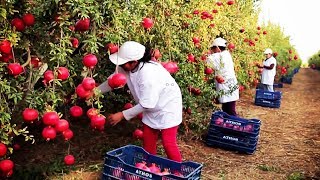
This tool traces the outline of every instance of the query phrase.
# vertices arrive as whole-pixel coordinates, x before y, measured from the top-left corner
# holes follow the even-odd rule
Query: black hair
[[[222,51],[226,50],[226,47],[222,46],[219,46],[219,49]]]
[[[218,48],[222,51],[226,50],[226,47],[222,46],[218,46]],[[214,50],[212,49],[217,48],[217,46],[212,46],[211,49]]]
[[[147,45],[143,56],[140,60],[138,60],[139,63],[143,63],[143,64],[140,69],[142,69],[145,63],[150,63],[152,56],[152,49],[148,46]],[[135,68],[135,69],[130,72],[136,72],[138,69],[139,68]]]
[[[150,47],[146,47],[145,52],[143,56],[139,61],[145,63],[146,63],[150,62],[152,55],[152,49]]]

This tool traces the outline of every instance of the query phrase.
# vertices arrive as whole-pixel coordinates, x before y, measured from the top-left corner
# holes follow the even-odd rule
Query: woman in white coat
[[[228,114],[233,116],[237,116],[236,109],[236,102],[239,98],[239,93],[238,84],[234,69],[234,64],[230,52],[226,49],[226,45],[227,41],[222,38],[216,38],[213,42],[211,46],[211,50],[214,51],[212,55],[208,56],[207,60],[207,64],[213,67],[215,71],[215,80],[216,90],[220,92],[223,95],[219,99],[219,101],[222,105],[222,110]]]
[[[161,133],[162,141],[165,151],[169,159],[176,161],[181,162],[181,155],[177,143],[177,136],[178,128],[182,121],[182,97],[180,89],[178,85],[168,71],[160,64],[151,60],[151,51],[139,43],[132,41],[126,41],[120,48],[118,52],[113,54],[109,57],[112,63],[119,66],[119,72],[125,75],[127,79],[127,85],[136,102],[135,106],[129,109],[110,115],[108,118],[111,125],[115,125],[123,119],[129,120],[141,113],[143,113],[142,124],[143,122],[143,148],[148,152],[155,155],[157,151],[157,146],[158,134]],[[104,93],[112,90],[106,81],[97,88],[103,93]]]
[[[261,84],[262,89],[267,91],[274,92],[273,86],[274,82],[274,78],[276,74],[276,60],[273,56],[273,53],[271,49],[269,48],[267,48],[264,52],[266,58],[263,62],[263,65],[257,64],[257,67],[262,68],[263,68],[262,74],[261,77]]]

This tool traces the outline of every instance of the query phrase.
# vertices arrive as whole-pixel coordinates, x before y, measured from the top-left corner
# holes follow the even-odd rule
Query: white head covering
[[[227,41],[224,39],[220,37],[215,39],[214,40],[211,46],[212,47],[217,46],[226,47],[226,45]]]
[[[112,63],[116,65],[121,65],[126,63],[130,61],[139,60],[144,56],[145,51],[146,47],[141,44],[137,42],[133,41],[127,41],[120,47],[118,52],[111,54],[109,57]]]
[[[264,52],[264,54],[272,54],[273,53],[271,49],[269,48],[267,48]]]

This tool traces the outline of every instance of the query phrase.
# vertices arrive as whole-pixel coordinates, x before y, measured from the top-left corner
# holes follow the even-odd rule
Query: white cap
[[[137,42],[133,41],[127,41],[120,47],[118,52],[111,54],[109,57],[112,63],[116,65],[121,65],[126,63],[130,61],[139,60],[144,56],[145,51],[146,47],[141,44]]]
[[[227,41],[224,39],[220,37],[215,39],[214,40],[211,46],[212,47],[217,46],[226,47],[226,45]]]
[[[273,53],[271,49],[269,48],[267,48],[264,52],[264,54],[272,54]]]

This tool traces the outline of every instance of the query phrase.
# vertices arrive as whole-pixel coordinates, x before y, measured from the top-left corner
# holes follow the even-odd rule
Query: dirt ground
[[[320,72],[309,69],[300,69],[300,72],[294,76],[292,85],[284,84],[284,87],[278,90],[282,91],[283,98],[279,109],[267,108],[254,105],[254,96],[255,90],[248,91],[242,94],[237,106],[237,110],[240,116],[248,119],[253,117],[262,121],[259,140],[256,152],[252,155],[246,155],[217,148],[208,147],[200,140],[180,140],[179,145],[181,149],[184,160],[188,160],[203,163],[203,166],[201,179],[206,179],[213,180],[218,179],[255,180],[261,179],[265,180],[284,179],[320,179],[320,113],[319,109],[320,103]],[[88,168],[81,168],[67,174],[51,177],[48,179],[75,179],[92,180],[101,178],[101,172],[98,167],[93,168],[97,172],[89,172]],[[87,133],[87,141],[91,142],[93,146],[97,142],[93,132],[84,131],[83,133]],[[84,154],[89,154],[100,153],[89,145]],[[96,160],[97,164],[101,165],[103,162],[101,157],[94,156],[89,158]],[[49,148],[57,148],[58,144],[54,144],[49,147],[47,146],[43,147],[43,151]],[[23,151],[26,162],[30,157]],[[108,134],[108,139],[119,138]],[[81,139],[75,139],[76,144],[81,144]],[[128,143],[126,138],[123,138],[123,143]],[[81,148],[73,145],[73,149]],[[124,136],[130,137],[130,134],[124,134]],[[49,158],[43,155],[43,159]],[[40,162],[38,159],[33,162]],[[108,148],[113,148],[110,144]],[[118,131],[116,128],[112,130]]]

